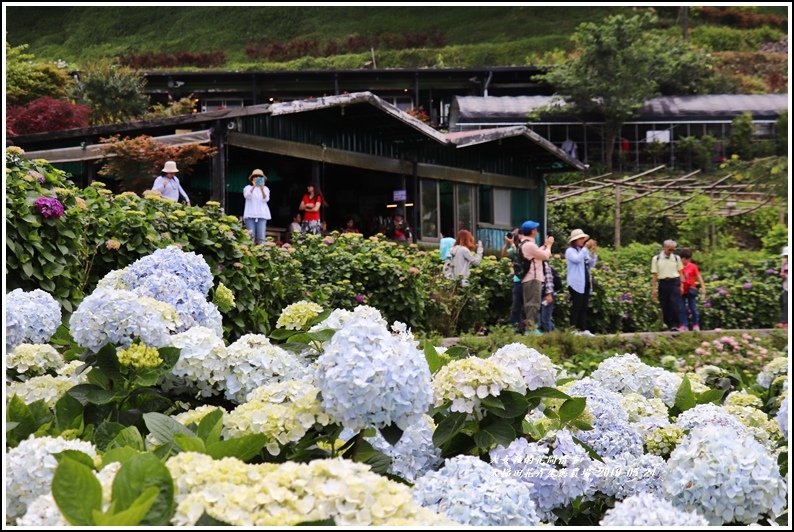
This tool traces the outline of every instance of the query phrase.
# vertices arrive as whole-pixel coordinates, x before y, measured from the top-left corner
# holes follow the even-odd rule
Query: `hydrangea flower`
[[[742,391],[734,391],[729,394],[724,401],[724,405],[747,406],[757,408],[763,408],[763,401],[758,397],[752,394]]]
[[[407,428],[398,442],[393,446],[384,439],[378,431],[375,437],[367,438],[374,448],[382,452],[391,458],[392,462],[389,468],[389,472],[414,483],[417,478],[439,466],[443,461],[440,450],[432,444],[432,436],[436,426],[431,417],[424,414],[420,420],[414,423]]]
[[[352,319],[360,319],[381,325],[385,328],[389,325],[376,308],[365,305],[358,305],[352,312],[344,309],[334,309],[326,319],[310,328],[309,331],[314,332],[325,329],[329,329],[340,330],[346,323]]]
[[[786,484],[779,473],[776,459],[750,436],[737,433],[729,428],[713,425],[695,428],[679,444],[668,459],[663,484],[664,495],[676,506],[687,511],[697,511],[707,519],[710,525],[720,525],[728,523],[753,524],[765,515],[776,517],[786,509]]]
[[[788,357],[779,357],[774,359],[764,366],[761,372],[757,376],[757,381],[759,385],[766,389],[768,389],[775,378],[781,375],[785,375],[788,371]]]
[[[147,296],[159,301],[167,303],[175,309],[178,315],[178,325],[175,332],[182,332],[196,326],[207,327],[215,331],[218,336],[222,336],[222,318],[216,306],[206,300],[204,295],[192,289],[179,277],[171,273],[164,272],[157,275],[147,276],[139,281],[133,292],[142,296]]]
[[[98,289],[84,299],[70,318],[70,327],[73,338],[80,346],[96,352],[108,343],[126,348],[138,337],[148,346],[161,347],[168,344],[169,333],[168,324],[162,313],[141,303],[137,295],[131,292],[122,290]]]
[[[576,431],[576,436],[591,447],[601,458],[614,457],[625,452],[638,456],[643,454],[642,438],[638,432],[630,425],[628,415],[622,405],[622,399],[621,395],[605,388],[598,382],[590,378],[585,378],[565,385],[560,388],[571,396],[585,397],[587,401],[587,409],[593,416],[593,430],[585,431]]]
[[[64,212],[63,204],[56,198],[45,197],[44,196],[37,198],[34,202],[34,206],[44,219],[57,219],[63,216]]]
[[[788,440],[788,431],[789,397],[790,396],[786,395],[782,402],[778,411],[776,415],[776,419],[778,423],[781,432],[786,441]]]
[[[644,418],[657,418],[667,420],[668,416],[668,409],[662,399],[658,398],[649,399],[637,393],[629,393],[622,396],[621,403],[628,416],[629,422],[636,422],[640,421]]]
[[[140,343],[134,343],[129,348],[116,350],[119,363],[122,367],[131,367],[138,370],[154,368],[162,364],[163,362],[157,349]]]
[[[116,270],[111,271],[98,281],[95,290],[106,288],[117,290],[129,290],[130,288],[123,280],[124,276],[127,274],[128,268]]]
[[[235,342],[227,347],[227,357],[224,382],[225,394],[227,398],[238,403],[243,403],[254,390],[260,387],[271,383],[304,378],[310,374],[310,370],[303,359],[273,344],[267,336],[256,334],[249,334],[243,336]]]
[[[39,289],[27,292],[20,289],[16,289],[6,294],[6,351],[10,351],[18,345],[23,343],[40,344],[47,343],[61,323],[61,312],[60,305],[50,294]]]
[[[302,300],[287,306],[282,310],[275,327],[290,330],[302,330],[306,328],[309,322],[320,314],[324,310],[321,306],[315,303]]]
[[[731,404],[723,406],[724,410],[739,420],[744,426],[755,438],[760,443],[772,451],[776,450],[778,440],[782,437],[778,423],[774,420],[769,418],[766,413],[759,409],[754,407]]]
[[[696,512],[687,512],[675,507],[671,502],[656,494],[648,493],[640,493],[627,498],[617,503],[614,508],[608,510],[600,522],[600,526],[611,527],[632,526],[630,527],[653,526],[659,527],[664,526],[671,527],[688,526],[699,527],[708,526],[708,521]]]
[[[555,386],[559,368],[553,364],[549,358],[536,350],[519,343],[510,343],[497,350],[489,359],[494,362],[505,367],[515,367],[520,371],[528,390],[534,390],[541,387],[551,387]]]
[[[249,401],[239,406],[225,416],[223,424],[223,433],[226,438],[230,438],[250,434],[263,434],[267,436],[266,449],[273,457],[279,454],[281,445],[300,440],[310,428],[328,425],[330,421],[329,417],[322,409],[319,396],[319,389],[308,381],[302,380],[289,380],[282,382],[274,382],[258,388],[251,393]]]
[[[7,382],[6,387],[8,399],[16,394],[25,404],[29,404],[42,399],[49,407],[54,407],[56,402],[60,399],[63,394],[76,385],[82,380],[75,377],[43,375],[41,376],[33,377],[23,382]]]
[[[497,471],[500,477],[517,479],[529,487],[532,500],[536,503],[539,516],[545,522],[554,522],[557,518],[553,510],[567,505],[590,489],[592,479],[583,473],[593,464],[584,448],[574,442],[569,431],[561,430],[539,442],[531,443],[521,438],[515,440],[507,447],[499,446],[490,452],[491,464]]]
[[[230,311],[231,309],[235,307],[235,300],[234,293],[227,287],[223,283],[219,283],[218,287],[215,290],[213,297],[213,302],[221,311],[226,312]]]
[[[685,435],[684,430],[676,426],[671,425],[660,427],[646,434],[645,439],[645,448],[648,453],[663,457],[668,457],[671,452]]]
[[[333,420],[354,431],[358,431],[371,426],[378,428],[395,424],[403,430],[418,420],[427,410],[432,399],[432,389],[430,383],[430,372],[425,358],[414,342],[406,342],[390,334],[387,328],[379,323],[366,320],[361,316],[354,316],[336,333],[317,361],[315,377],[322,394],[323,406]]]
[[[458,523],[471,526],[534,526],[540,523],[531,489],[527,484],[518,480],[501,476],[495,469],[478,458],[464,455],[460,455],[447,460],[443,468],[436,472],[427,473],[416,482],[413,489],[413,499],[423,506],[448,517]]]
[[[177,507],[171,523],[177,526],[193,525],[204,513],[235,526],[281,526],[330,519],[340,526],[363,525],[450,525],[449,521],[434,513],[420,507],[412,500],[409,488],[370,471],[369,466],[340,459],[314,460],[308,463],[261,464],[249,465],[232,458],[213,460],[207,455],[195,453],[181,453],[168,460],[166,464],[175,480]]]
[[[738,435],[747,435],[749,432],[736,417],[727,412],[723,407],[708,403],[698,405],[681,413],[676,420],[675,425],[684,430],[690,430],[707,425],[725,427],[732,431]]]
[[[213,285],[213,280],[210,268],[202,256],[191,252],[185,252],[175,246],[171,246],[157,250],[148,256],[140,258],[129,266],[122,280],[131,288],[137,288],[147,277],[161,275],[165,273],[174,274],[184,282],[190,290],[194,290],[206,297]]]
[[[226,347],[221,339],[211,330],[205,327],[194,327],[186,331],[170,337],[169,345],[180,349],[179,359],[172,369],[170,374],[161,384],[164,389],[183,391],[193,390],[203,397],[207,397],[218,394],[225,388],[225,384],[232,371],[232,363]]]
[[[40,375],[51,370],[56,370],[64,365],[64,357],[51,346],[47,344],[20,344],[14,348],[11,352],[6,355],[6,368],[24,376],[33,376]]]
[[[664,370],[652,367],[640,361],[636,354],[627,354],[611,357],[601,362],[596,370],[591,374],[591,378],[599,383],[606,389],[619,393],[637,393],[647,398],[655,397],[656,380]]]
[[[96,450],[91,443],[78,440],[66,440],[62,438],[44,437],[38,438],[32,437],[23,441],[16,447],[8,451],[6,455],[6,504],[7,518],[13,523],[27,512],[27,506],[40,496],[50,492],[52,479],[57,465],[55,454],[65,450],[75,450],[83,452],[92,457],[96,457]]]
[[[660,492],[665,463],[664,459],[656,455],[648,454],[637,456],[630,453],[620,453],[613,457],[606,457],[603,462],[594,462],[586,473],[592,477],[592,485],[589,491],[588,495],[593,498],[599,493],[620,500],[641,493],[656,493]]]
[[[480,408],[481,400],[488,396],[496,397],[504,390],[514,391],[522,394],[526,392],[526,384],[518,368],[501,364],[491,358],[483,359],[476,357],[469,357],[464,359],[453,360],[442,368],[434,375],[433,382],[434,403],[437,407],[447,401],[451,401],[450,411],[472,413]]]
[[[192,424],[198,425],[207,415],[219,409],[223,415],[222,419],[226,417],[229,414],[221,407],[213,405],[203,405],[193,409],[191,409],[176,415],[174,419],[184,426],[188,426]]]

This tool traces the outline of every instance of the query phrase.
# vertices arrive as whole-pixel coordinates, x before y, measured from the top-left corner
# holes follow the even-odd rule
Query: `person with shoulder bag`
[[[700,331],[699,315],[697,305],[697,298],[702,293],[705,298],[705,285],[698,267],[692,260],[692,251],[688,248],[683,248],[680,253],[680,257],[683,264],[682,274],[683,278],[681,285],[680,324],[679,330],[686,331],[690,329],[694,331]]]

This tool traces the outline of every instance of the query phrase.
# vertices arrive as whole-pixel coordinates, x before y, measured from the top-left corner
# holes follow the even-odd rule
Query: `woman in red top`
[[[688,323],[691,325],[693,331],[700,331],[699,316],[697,305],[697,299],[701,290],[705,298],[705,285],[697,265],[691,261],[692,251],[688,248],[683,248],[680,255],[683,264],[682,273],[685,280],[681,283],[680,324],[679,330],[685,331],[689,330]],[[691,313],[691,320],[688,318]]]
[[[302,198],[299,208],[299,210],[304,211],[301,228],[303,233],[317,234],[321,234],[320,211],[323,204],[323,199],[321,195],[316,193],[313,185],[309,184],[307,187],[307,193]]]

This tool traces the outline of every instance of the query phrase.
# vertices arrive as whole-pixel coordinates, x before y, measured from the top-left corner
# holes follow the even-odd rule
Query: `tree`
[[[747,161],[753,159],[754,149],[753,143],[754,131],[754,126],[752,116],[748,111],[732,119],[728,145],[731,155],[738,155],[740,159]]]
[[[6,42],[6,92],[8,105],[23,105],[43,96],[50,96],[56,98],[64,98],[71,80],[64,71],[53,64],[39,63],[35,62],[35,55],[24,52],[29,46],[25,44],[15,47]]]
[[[582,23],[571,38],[576,45],[571,61],[556,67],[541,78],[555,87],[556,93],[579,114],[585,116],[596,114],[604,119],[606,147],[605,161],[607,168],[611,170],[615,141],[624,122],[633,117],[646,100],[660,93],[662,89],[685,92],[698,92],[713,73],[704,55],[677,38],[649,33],[656,20],[654,13],[646,12],[633,16],[616,15],[605,19],[601,24]]]
[[[22,107],[9,106],[7,110],[7,120],[6,129],[8,135],[21,135],[62,130],[76,128],[87,127],[90,110],[87,106],[45,96],[37,99]]]
[[[83,103],[89,106],[91,110],[90,120],[92,124],[104,124],[124,122],[143,115],[148,107],[148,97],[143,93],[145,79],[132,69],[107,62],[99,63],[76,83],[71,93],[72,97],[79,103]]]

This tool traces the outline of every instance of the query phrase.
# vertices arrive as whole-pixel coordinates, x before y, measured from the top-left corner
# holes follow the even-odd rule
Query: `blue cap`
[[[520,228],[522,232],[523,233],[527,234],[531,231],[539,227],[540,224],[536,222],[531,220],[527,220],[521,224]]]

